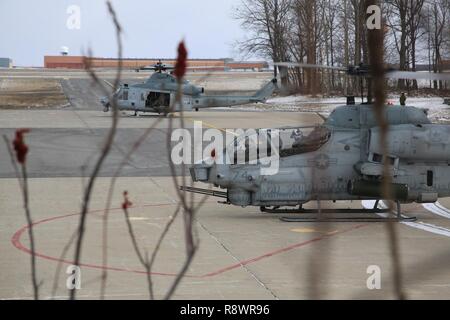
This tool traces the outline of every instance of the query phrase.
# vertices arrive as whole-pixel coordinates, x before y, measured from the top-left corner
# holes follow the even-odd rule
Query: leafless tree
[[[242,0],[240,7],[236,8],[233,16],[241,22],[241,26],[249,32],[250,36],[238,43],[239,49],[247,54],[264,56],[274,61],[287,61],[289,58],[288,35],[291,29],[290,25],[291,21],[290,16],[291,0]],[[287,79],[282,73],[282,84],[286,84]]]
[[[399,57],[399,70],[416,70],[416,53],[417,43],[422,34],[420,27],[423,19],[423,8],[425,0],[390,0],[386,2],[388,22],[391,30],[391,34],[395,40],[395,44]],[[398,84],[398,88],[402,90],[406,89],[406,81],[403,79],[399,79]],[[412,87],[417,88],[417,82],[415,81]]]
[[[74,265],[79,267],[80,263],[87,216],[92,193],[96,179],[102,167],[102,166],[110,151],[114,140],[119,119],[118,114],[117,100],[116,97],[103,87],[103,91],[108,96],[113,111],[112,124],[108,134],[103,144],[99,157],[96,162],[85,189],[82,202],[82,206],[75,249]],[[113,84],[113,94],[119,88],[122,70],[122,42],[121,37],[122,29],[120,25],[115,11],[111,3],[107,1],[108,9],[113,21],[115,28],[118,47],[118,58],[119,62],[116,77]],[[98,79],[95,73],[88,65],[87,70],[96,83],[101,83]],[[76,290],[70,290],[70,299],[73,300],[76,298]]]
[[[240,6],[236,9],[235,16],[248,32],[248,36],[238,43],[241,51],[276,61],[296,61],[304,63],[348,66],[350,64],[356,65],[369,62],[368,33],[366,26],[366,2],[358,0],[288,0],[243,0]],[[400,70],[410,70],[415,71],[417,62],[425,57],[423,53],[428,48],[430,52],[430,61],[434,72],[442,72],[444,59],[450,52],[450,26],[449,0],[388,0],[379,4],[384,17],[385,47],[385,64],[398,65]],[[335,72],[312,69],[305,70],[297,68],[286,71],[280,70],[284,80],[283,84],[305,93],[330,92],[338,88],[346,94],[353,94],[360,91],[359,81],[345,77],[339,77]],[[397,87],[402,90],[409,88],[418,89],[417,81],[398,80]],[[445,83],[434,82],[435,89],[444,89]],[[425,43],[428,37],[430,43]],[[285,83],[288,79],[290,84]]]
[[[182,167],[181,184],[177,178],[177,171],[170,157],[171,141],[171,134],[173,127],[173,115],[170,115],[170,127],[167,134],[167,148],[171,172],[179,201],[176,210],[169,218],[151,253],[141,250],[131,222],[128,210],[132,205],[127,194],[122,206],[129,235],[134,249],[139,261],[144,267],[147,274],[149,295],[152,300],[155,296],[151,274],[154,263],[164,241],[180,211],[182,211],[185,229],[186,253],[186,258],[179,273],[177,273],[164,298],[168,300],[172,297],[192,262],[198,247],[198,240],[194,232],[195,214],[205,201],[206,197],[196,204],[192,195],[190,199],[180,190],[180,186],[186,186],[185,167]],[[75,254],[75,265],[80,265],[84,231],[93,187],[104,161],[108,155],[114,140],[119,118],[115,93],[119,87],[122,68],[121,58],[122,54],[121,34],[122,30],[115,12],[109,0],[107,5],[116,29],[116,38],[118,45],[119,64],[112,92],[106,88],[96,72],[87,63],[87,71],[95,85],[99,86],[110,102],[113,112],[112,123],[99,157],[85,187],[81,214],[78,228],[63,250],[61,257],[65,256],[73,242],[76,241]],[[102,248],[102,259],[103,265],[105,268],[107,263],[108,223],[108,215],[111,207],[115,184],[118,176],[133,154],[150,135],[152,131],[162,119],[158,119],[135,141],[118,166],[111,180],[105,209],[103,217]],[[169,112],[174,110],[175,105],[181,104],[181,89],[184,73],[178,77],[179,90]],[[104,299],[106,288],[106,267],[102,274],[101,290],[100,297]],[[180,65],[184,65],[185,71],[187,51],[184,57],[179,57],[176,72],[180,70]],[[58,275],[62,266],[58,264],[53,287],[53,295],[56,291]],[[183,112],[181,112],[179,118],[182,129],[185,125]],[[76,299],[75,290],[71,290],[70,299]]]
[[[384,52],[384,30],[368,30],[369,59],[372,69],[374,101],[374,106],[375,116],[381,133],[380,146],[384,156],[382,181],[383,183],[382,190],[384,199],[392,199],[392,191],[390,186],[392,180],[390,166],[388,159],[388,138],[389,124],[387,120],[385,111],[386,105],[385,69]],[[403,289],[403,276],[400,261],[400,252],[398,240],[398,236],[395,223],[391,221],[386,224],[388,236],[391,259],[393,266],[393,281],[395,294],[398,299],[406,299]],[[375,0],[366,0],[366,6],[373,5],[379,5],[379,1]],[[392,201],[388,201],[389,209],[393,215],[393,208]]]
[[[428,23],[425,25],[426,31],[429,35],[431,50],[431,60],[433,67],[433,73],[439,73],[443,71],[443,60],[444,52],[450,44],[450,0],[429,0],[425,7]],[[444,81],[434,81],[433,85],[435,89],[444,89]]]
[[[187,197],[180,187],[187,187],[186,176],[186,168],[184,164],[181,167],[181,182],[177,177],[176,167],[169,151],[168,156],[169,165],[174,186],[180,203],[184,225],[184,229],[186,252],[186,256],[181,268],[163,299],[167,300],[171,299],[181,281],[187,272],[194,258],[198,248],[199,241],[195,234],[194,229],[195,215],[199,207],[196,206],[193,196]],[[187,55],[187,51],[183,42],[181,42],[178,48],[178,57],[174,72],[178,81],[178,88],[175,101],[171,106],[171,111],[175,110],[177,106],[181,107],[182,101],[182,85],[185,72]],[[169,118],[169,129],[167,133],[166,142],[167,150],[171,150],[171,134],[174,124],[174,118],[172,113]],[[180,108],[179,124],[182,130],[185,128],[185,122],[183,108]]]
[[[27,163],[26,159],[27,157],[28,147],[25,143],[24,139],[24,135],[30,131],[27,129],[18,129],[12,145],[6,134],[3,136],[17,178],[21,189],[23,199],[23,203],[27,225],[29,239],[30,243],[31,259],[31,274],[33,290],[33,295],[35,300],[39,300],[39,290],[40,284],[37,279],[36,254],[36,246],[33,228],[33,221],[30,208],[29,199],[30,197],[29,192],[27,168]],[[11,145],[15,146],[13,152]]]

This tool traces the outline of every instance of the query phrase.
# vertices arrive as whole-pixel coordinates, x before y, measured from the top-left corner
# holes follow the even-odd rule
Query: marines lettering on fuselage
[[[278,200],[282,199],[287,200],[297,200],[306,198],[307,190],[309,190],[305,184],[301,183],[293,184],[294,183],[282,184],[271,184],[263,183],[260,189],[261,199],[268,200]]]

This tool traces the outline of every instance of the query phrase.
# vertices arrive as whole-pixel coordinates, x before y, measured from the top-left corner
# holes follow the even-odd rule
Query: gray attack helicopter
[[[427,111],[411,106],[386,106],[385,115],[389,124],[387,144],[388,153],[385,157],[380,145],[381,130],[376,121],[373,107],[369,102],[355,106],[353,99],[348,99],[348,105],[337,107],[321,126],[279,129],[279,148],[265,151],[264,155],[276,154],[279,162],[277,174],[266,175],[261,172],[264,165],[260,156],[260,139],[253,139],[246,136],[237,137],[233,143],[220,152],[214,152],[214,162],[207,159],[190,167],[192,181],[205,183],[223,190],[182,187],[185,192],[204,194],[224,199],[222,203],[245,207],[258,206],[262,212],[278,214],[303,214],[299,216],[282,217],[283,222],[316,221],[321,213],[353,213],[354,217],[336,217],[325,221],[413,221],[417,218],[404,216],[401,212],[401,203],[435,203],[440,197],[450,197],[450,126],[433,124],[427,116]],[[375,200],[374,209],[307,210],[302,207],[307,202],[321,200],[335,201]],[[378,204],[383,198],[383,171],[384,161],[388,161],[392,179],[390,184],[391,198],[397,205],[395,217],[386,213],[390,210],[379,209]],[[368,77],[371,68],[362,65],[343,69],[347,74]],[[450,75],[436,74],[415,74],[415,78],[450,81]],[[412,73],[387,70],[386,78],[412,78]],[[319,67],[293,63],[279,63],[278,66],[299,67]],[[257,135],[270,136],[270,130],[258,130]],[[244,153],[245,161],[237,163],[236,158]],[[249,152],[252,147],[258,151]],[[372,217],[366,213],[377,214]],[[308,218],[304,214],[313,215]],[[257,156],[254,160],[252,154]]]
[[[121,85],[114,94],[120,111],[134,111],[136,116],[140,112],[148,112],[168,115],[169,112],[188,111],[199,111],[199,109],[207,108],[228,107],[253,103],[261,103],[265,102],[267,98],[271,96],[277,87],[277,79],[273,79],[252,96],[221,96],[217,95],[209,96],[204,94],[204,88],[195,86],[185,79],[181,86],[182,95],[181,104],[172,105],[177,93],[178,85],[176,78],[171,74],[166,72],[173,70],[173,66],[164,64],[160,62],[155,65],[139,69],[156,71],[143,83],[130,85],[126,84]],[[101,99],[101,103],[104,107],[104,112],[108,112],[111,108],[109,99],[105,97]]]

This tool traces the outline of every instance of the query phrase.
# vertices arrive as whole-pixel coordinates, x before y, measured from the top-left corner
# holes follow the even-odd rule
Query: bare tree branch
[[[372,69],[373,86],[375,102],[374,103],[375,116],[381,132],[381,149],[384,157],[383,174],[383,195],[385,199],[392,199],[390,164],[388,159],[388,144],[387,146],[389,125],[385,115],[385,107],[386,93],[384,73],[384,35],[382,30],[375,30],[368,31],[369,41],[369,49],[370,61]],[[393,281],[396,295],[398,299],[405,299],[406,297],[402,287],[402,275],[400,263],[398,238],[396,230],[396,223],[391,221],[386,224],[389,240],[392,261],[394,270],[393,275]],[[366,6],[379,3],[375,0],[368,0]],[[389,201],[389,210],[393,215],[393,210],[392,201]]]
[[[76,244],[75,253],[74,264],[79,267],[81,257],[82,247],[85,230],[86,219],[92,192],[97,177],[103,164],[111,149],[114,139],[118,122],[118,113],[117,100],[114,95],[109,95],[113,112],[112,124],[98,159],[94,167],[94,169],[90,177],[84,193],[81,213],[78,230],[78,236]],[[114,93],[119,86],[122,72],[122,45],[121,34],[122,30],[117,18],[116,14],[110,1],[107,2],[109,13],[112,18],[115,28],[118,47],[118,58],[119,62],[116,76],[113,87],[114,87]],[[93,79],[98,81],[98,79],[89,65],[87,69]],[[76,290],[70,290],[70,299],[73,300],[76,298]]]
[[[29,193],[27,171],[26,161],[21,161],[20,165],[21,175],[20,175],[18,166],[12,150],[10,141],[5,134],[3,137],[17,178],[22,192],[23,200],[23,204],[28,227],[28,234],[30,243],[31,259],[31,273],[34,299],[37,300],[39,299],[39,290],[40,284],[37,279],[36,260],[35,240],[34,235],[33,226],[33,222],[29,205]]]

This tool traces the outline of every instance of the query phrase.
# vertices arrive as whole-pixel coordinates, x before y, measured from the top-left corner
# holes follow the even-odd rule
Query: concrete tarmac
[[[261,214],[258,208],[242,208],[218,204],[217,199],[209,198],[195,216],[195,232],[200,242],[197,255],[175,294],[176,299],[305,299],[312,298],[335,299],[394,299],[391,257],[386,223],[283,223],[276,215]],[[96,182],[90,207],[82,256],[80,299],[99,299],[102,271],[107,270],[106,299],[147,299],[149,295],[145,271],[133,250],[121,207],[123,191],[127,190],[133,205],[130,210],[131,219],[141,249],[151,253],[165,225],[177,208],[177,197],[168,166],[165,144],[169,120],[151,116],[133,117],[126,113],[120,117],[119,128],[112,152]],[[91,93],[65,86],[65,93],[78,102],[72,107],[56,110],[0,110],[0,134],[13,138],[14,128],[27,127],[33,130],[25,138],[30,148],[28,159],[29,170],[30,204],[36,237],[37,271],[42,299],[64,299],[68,297],[66,268],[73,263],[73,245],[64,251],[77,227],[83,188],[89,171],[111,123],[111,115],[103,113],[94,103]],[[419,217],[416,223],[397,223],[404,292],[410,299],[450,299],[450,249],[450,199],[441,199],[439,204],[425,205],[404,205],[405,214]],[[0,142],[0,299],[28,299],[32,297],[29,242],[20,189],[4,145]],[[237,112],[228,110],[187,113],[187,128],[192,128],[194,121],[203,121],[205,127],[225,129],[309,125],[322,122],[319,116],[309,113],[273,112]],[[182,219],[178,216],[163,245],[152,270],[153,286],[157,299],[164,296],[184,262],[185,250]],[[108,219],[108,254],[106,263],[102,263],[102,227],[104,210],[112,174],[137,137],[158,120],[157,125],[144,144],[134,155],[118,178]],[[372,291],[367,286],[369,266],[378,266],[381,272],[381,289]],[[321,205],[330,208],[360,208],[371,203],[352,202],[327,203]],[[202,199],[195,197],[197,203]]]

